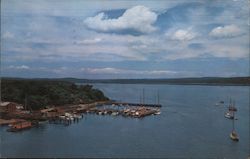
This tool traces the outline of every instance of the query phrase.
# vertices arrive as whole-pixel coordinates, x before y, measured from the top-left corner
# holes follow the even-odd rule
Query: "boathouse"
[[[0,111],[3,112],[13,113],[14,112],[17,110],[17,105],[19,104],[12,102],[1,102],[0,105]]]

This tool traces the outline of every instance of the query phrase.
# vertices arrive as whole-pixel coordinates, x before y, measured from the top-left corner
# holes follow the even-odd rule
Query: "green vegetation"
[[[44,108],[45,106],[52,105],[59,106],[68,104],[72,104],[87,103],[98,101],[108,100],[101,91],[92,87],[92,85],[77,85],[71,82],[64,81],[44,80],[37,80],[19,79],[5,78],[1,80],[1,101],[9,101],[16,102],[21,104],[25,104],[25,100],[27,108],[36,109]]]

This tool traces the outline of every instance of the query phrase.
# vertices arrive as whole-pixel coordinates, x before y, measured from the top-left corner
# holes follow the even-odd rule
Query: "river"
[[[246,158],[249,154],[249,87],[237,86],[205,86],[183,85],[157,85],[123,84],[94,84],[94,87],[102,90],[106,96],[112,99],[127,102],[140,102],[140,97],[144,88],[145,93],[145,103],[155,103],[158,90],[160,95],[160,103],[162,104],[161,115],[149,116],[141,119],[129,118],[125,118],[121,116],[104,116],[86,114],[80,122],[68,126],[51,124],[46,124],[40,127],[16,133],[5,132],[7,127],[1,127],[1,142],[0,147],[1,157],[103,157],[108,158],[112,157],[135,158],[196,158],[222,158],[237,159]],[[239,142],[230,141],[229,135],[232,128],[232,121],[224,117],[230,97],[236,101],[237,108],[235,126],[237,132],[240,138]],[[214,104],[222,99],[226,103],[218,106]]]

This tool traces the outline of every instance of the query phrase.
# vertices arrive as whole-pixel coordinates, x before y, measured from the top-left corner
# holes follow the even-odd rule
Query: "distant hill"
[[[234,77],[230,78],[216,77],[204,77],[200,78],[183,78],[163,79],[91,79],[81,79],[69,78],[65,78],[59,79],[65,81],[69,81],[77,83],[109,83],[128,84],[164,84],[183,85],[235,85],[246,86],[250,86],[250,77]]]
[[[202,77],[200,78],[179,78],[159,79],[88,79],[68,78],[55,78],[51,79],[39,78],[31,79],[34,80],[47,80],[52,81],[64,81],[76,83],[108,83],[127,84],[163,84],[182,85],[226,85],[245,86],[250,86],[250,77],[229,77],[231,78],[223,77]],[[10,79],[12,78],[7,78]]]

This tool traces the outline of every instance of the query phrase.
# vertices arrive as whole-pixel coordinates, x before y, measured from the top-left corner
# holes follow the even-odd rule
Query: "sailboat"
[[[232,104],[230,99],[229,111],[237,111],[237,108],[235,106],[235,100]]]
[[[232,122],[233,128],[230,134],[230,138],[234,141],[239,141],[239,139],[238,135],[235,130],[235,127],[234,118]],[[234,113],[233,111],[233,115],[234,117]]]
[[[160,109],[156,109],[158,110],[153,114],[156,115],[160,115],[161,114]],[[159,91],[157,91],[157,104],[159,105],[160,104],[159,101]]]
[[[234,105],[235,105],[235,101],[233,104],[230,97],[230,102],[228,108],[228,112],[225,113],[225,117],[229,119],[234,119],[234,116],[233,114],[236,110],[237,112],[237,110]]]

